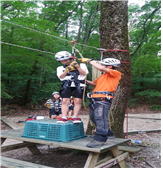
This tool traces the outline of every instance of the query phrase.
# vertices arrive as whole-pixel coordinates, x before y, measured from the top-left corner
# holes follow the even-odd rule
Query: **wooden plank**
[[[109,156],[97,162],[95,166],[97,166],[103,163],[108,161],[108,160],[112,159],[112,156]]]
[[[53,168],[51,167],[50,167],[42,165],[37,164],[24,161],[22,161],[14,159],[1,156],[1,166],[11,168]]]
[[[97,161],[96,166],[98,166],[98,165],[103,163],[113,158],[111,154],[110,156],[106,157],[107,158],[102,159],[99,161]],[[120,151],[120,154],[124,153],[122,152],[124,151]]]
[[[129,130],[128,135],[135,134],[144,133],[148,133],[157,132],[155,133],[160,132],[161,132],[161,129],[152,129],[154,130],[150,129],[152,130],[147,130],[143,131],[139,130],[140,131],[130,131]],[[126,131],[123,133],[126,134]]]
[[[126,146],[118,146],[118,149],[122,151],[126,151],[132,153],[133,153],[137,152],[141,150],[141,148],[134,147]]]
[[[111,149],[111,152],[115,158],[116,157],[121,154],[120,153],[120,152],[118,148],[119,147],[115,147]],[[119,167],[124,168],[126,168],[126,165],[124,160],[118,162]]]
[[[2,138],[1,136],[1,146],[3,144],[6,139],[7,138]]]
[[[6,124],[13,129],[18,129],[18,127],[6,118],[5,117],[1,117],[1,120]]]
[[[127,152],[124,153],[114,158],[110,159],[107,161],[93,168],[107,168],[111,167],[116,164],[118,163],[118,164],[122,162],[123,161],[125,161],[123,160],[129,156],[129,153]],[[125,168],[124,166],[123,168]]]
[[[85,165],[84,168],[92,168],[96,165],[99,155],[99,154],[91,152],[90,154],[89,152],[89,155]]]
[[[4,146],[1,147],[1,152],[4,152],[17,149],[26,147],[34,145],[37,145],[33,143],[19,143],[17,144],[16,144]]]
[[[147,117],[143,117],[131,116],[128,115],[128,118],[141,119],[145,119],[149,120],[147,119],[157,120],[161,120],[161,118],[157,118]],[[126,115],[125,117],[127,117]]]
[[[36,145],[31,145],[33,146],[27,146],[27,147],[31,152],[33,155],[41,154],[40,150],[38,149]]]
[[[124,139],[118,138],[112,139],[108,139],[106,143],[100,147],[94,148],[89,148],[86,146],[91,140],[92,142],[92,138],[88,137],[82,138],[77,140],[64,142],[59,142],[47,140],[31,138],[22,137],[24,129],[15,129],[17,130],[12,130],[2,131],[1,133],[1,137],[6,138],[18,140],[26,142],[35,143],[39,144],[52,145],[60,147],[69,148],[74,149],[87,151],[99,153],[105,152],[116,146],[120,145],[128,141],[131,141],[128,139]]]

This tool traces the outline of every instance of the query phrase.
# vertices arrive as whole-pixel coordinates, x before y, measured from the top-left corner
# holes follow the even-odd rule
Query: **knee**
[[[69,103],[69,99],[63,99],[62,102],[63,105],[68,105]]]
[[[74,102],[76,105],[80,105],[81,104],[81,100],[83,99],[76,98],[75,100],[74,98]]]

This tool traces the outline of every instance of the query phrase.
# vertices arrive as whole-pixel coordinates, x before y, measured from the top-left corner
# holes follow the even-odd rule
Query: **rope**
[[[31,48],[18,45],[5,42],[0,41],[2,42],[1,43],[9,45],[18,47],[27,49],[41,52],[54,55],[56,54],[54,53],[49,52],[36,49]]]
[[[46,35],[56,38],[57,38],[63,41],[70,42],[70,41],[56,36],[48,34],[49,33],[40,32],[42,31],[34,30],[34,29],[23,26],[10,22],[5,20],[0,20],[2,21],[16,26],[21,27],[25,29],[26,29],[40,33]],[[77,43],[75,44],[80,45],[88,47],[97,49],[97,47],[93,47],[88,45]]]
[[[4,20],[1,19],[1,21],[11,24],[16,26],[21,27],[25,29],[26,29],[40,33],[46,35],[56,38],[57,38],[63,41],[70,42],[70,41],[56,36],[48,34],[48,33],[43,32],[30,28],[20,25],[14,23]],[[116,51],[129,52],[128,50],[124,50],[114,49],[101,49],[104,51]],[[87,45],[78,43],[75,44],[80,45],[92,48],[99,50],[101,50],[99,48]]]

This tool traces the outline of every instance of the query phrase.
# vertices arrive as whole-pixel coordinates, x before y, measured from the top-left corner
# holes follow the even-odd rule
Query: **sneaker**
[[[72,120],[72,117],[67,117],[68,120]]]
[[[72,122],[75,123],[80,123],[81,121],[82,120],[78,117],[76,118],[72,118]]]
[[[94,140],[92,141],[85,146],[92,148],[103,146],[102,145],[106,142],[101,142],[96,140]]]
[[[110,139],[114,139],[115,137],[113,131],[112,132],[109,128],[107,138]]]
[[[62,119],[58,119],[57,123],[64,123],[68,121],[67,119],[61,118]]]

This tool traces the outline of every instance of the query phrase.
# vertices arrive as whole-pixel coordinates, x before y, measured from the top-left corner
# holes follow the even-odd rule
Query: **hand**
[[[80,58],[82,59],[77,59],[79,60],[83,63],[87,63],[85,62],[89,63],[92,59],[86,58]]]
[[[49,108],[50,109],[51,108],[51,104],[49,104],[45,103],[44,106]]]
[[[69,64],[74,67],[75,68],[76,68],[80,67],[78,63],[75,61],[74,61],[71,63]]]
[[[65,68],[66,72],[76,71],[75,70],[77,69],[70,65]]]

